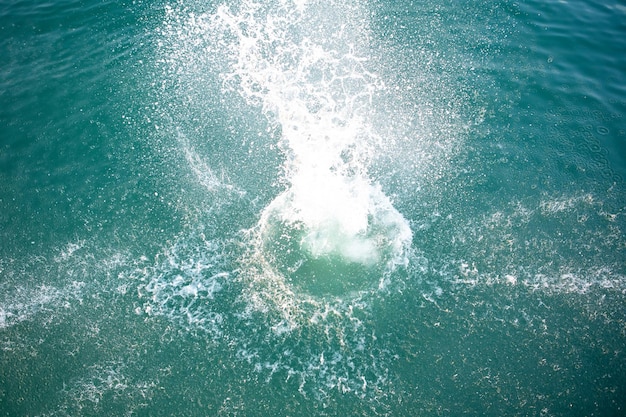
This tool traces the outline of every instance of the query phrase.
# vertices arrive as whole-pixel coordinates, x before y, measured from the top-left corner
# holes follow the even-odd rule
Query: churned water
[[[137,415],[224,416],[616,416],[624,414],[626,393],[626,7],[619,2],[474,0],[457,4],[434,1],[255,0],[123,2],[10,0],[0,4],[0,414],[10,416]]]

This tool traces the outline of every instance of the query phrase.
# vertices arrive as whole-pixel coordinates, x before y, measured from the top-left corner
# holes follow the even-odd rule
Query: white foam
[[[191,145],[185,134],[178,130],[177,133],[177,139],[183,151],[187,164],[194,174],[198,182],[210,193],[220,193],[235,194],[240,197],[244,196],[245,192],[237,188],[233,185],[224,171],[218,176],[205,160],[199,155]]]
[[[301,230],[300,246],[309,254],[315,258],[334,255],[338,255],[346,261],[371,266],[382,261],[396,263],[403,253],[412,236],[408,223],[393,207],[389,199],[377,188],[362,180],[360,185],[338,183],[342,179],[334,179],[334,184],[325,187],[320,184],[315,185],[319,189],[309,192],[299,189],[300,184],[294,186],[279,196],[265,209],[260,222],[260,231],[262,236],[267,233],[266,229],[272,226],[271,221],[283,222]]]
[[[151,379],[134,377],[130,375],[127,364],[119,360],[97,363],[82,369],[83,374],[70,380],[67,387],[64,382],[62,402],[51,415],[86,415],[101,414],[114,403],[121,399],[126,400],[120,404],[125,410],[125,415],[132,415],[147,407],[153,396],[157,391],[159,381],[158,377]]]
[[[149,316],[164,316],[193,332],[202,331],[216,337],[222,334],[223,312],[214,306],[216,296],[221,292],[230,275],[224,268],[221,253],[222,247],[221,242],[207,240],[202,232],[196,232],[185,236],[162,250],[152,266],[145,265],[130,272],[128,278],[135,280],[138,284],[138,295],[143,304],[135,310],[136,314],[145,314]]]
[[[512,201],[490,213],[483,214],[481,219],[469,219],[462,225],[454,225],[455,234],[450,240],[456,244],[463,243],[464,258],[452,260],[458,272],[453,279],[458,286],[505,285],[549,293],[569,293],[586,294],[595,289],[611,289],[618,291],[626,290],[626,279],[619,253],[623,251],[624,235],[616,221],[618,214],[610,215],[599,197],[587,193],[577,193],[573,195],[544,196],[534,201]]]

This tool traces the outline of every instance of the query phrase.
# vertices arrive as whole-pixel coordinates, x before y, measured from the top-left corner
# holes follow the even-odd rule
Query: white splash
[[[379,79],[367,66],[367,16],[358,6],[327,3],[323,14],[312,5],[282,1],[270,6],[247,0],[236,12],[222,5],[212,23],[222,31],[222,44],[230,53],[231,71],[224,75],[225,85],[238,91],[250,104],[260,106],[282,132],[281,146],[286,156],[284,167],[288,188],[266,207],[257,226],[258,248],[257,255],[283,274],[305,269],[317,260],[327,260],[326,274],[342,267],[336,263],[357,264],[366,268],[376,268],[379,286],[383,284],[382,276],[406,260],[412,237],[408,223],[394,207],[379,185],[368,176],[368,162],[382,140],[368,120],[376,111],[372,103],[377,91],[384,87]],[[311,267],[316,280],[323,280],[322,272]],[[366,271],[353,270],[359,275]]]

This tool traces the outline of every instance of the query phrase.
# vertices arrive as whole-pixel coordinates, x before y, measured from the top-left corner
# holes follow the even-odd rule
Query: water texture
[[[618,2],[471,1],[462,3],[395,1],[276,0],[111,2],[69,0],[53,3],[14,0],[0,4],[0,416],[144,415],[269,416],[530,416],[618,416],[626,406],[626,211],[626,54],[626,8]]]

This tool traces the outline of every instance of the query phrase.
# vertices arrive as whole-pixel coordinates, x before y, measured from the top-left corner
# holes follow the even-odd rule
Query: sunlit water
[[[621,415],[626,405],[625,229],[626,108],[624,39],[626,8],[618,4],[471,1],[456,5],[423,2],[246,1],[234,2],[172,2],[109,4],[68,1],[57,5],[13,0],[0,8],[0,415],[221,415],[226,416]]]

